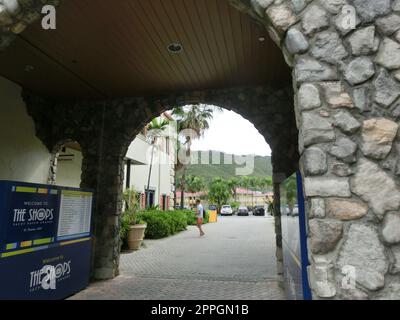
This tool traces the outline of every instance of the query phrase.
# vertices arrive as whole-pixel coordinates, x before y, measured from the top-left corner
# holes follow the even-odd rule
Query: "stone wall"
[[[29,25],[36,21],[42,16],[41,12],[44,5],[51,5],[56,6],[60,5],[61,0],[0,0],[0,50],[3,50],[8,47],[18,34],[22,33]]]
[[[400,0],[230,0],[236,8],[251,15],[257,22],[264,24],[271,37],[281,48],[287,62],[293,69],[293,81],[295,93],[295,113],[300,134],[299,139],[300,164],[304,177],[304,185],[309,217],[309,246],[311,265],[309,274],[314,298],[359,299],[400,298],[400,179],[400,134],[398,130],[400,113]],[[355,22],[355,28],[347,28],[353,17]]]
[[[143,127],[160,114],[177,106],[181,106],[191,103],[203,103],[215,105],[236,111],[252,122],[271,146],[273,167],[275,176],[284,177],[289,176],[298,169],[299,156],[297,151],[298,132],[296,128],[291,88],[285,89],[277,89],[259,86],[183,93],[164,96],[140,98],[141,97],[109,100],[65,101],[47,100],[27,92],[23,94],[29,113],[35,121],[37,136],[43,141],[47,148],[55,154],[61,144],[68,140],[77,142],[81,145],[83,154],[82,187],[94,189],[96,193],[95,216],[95,232],[94,277],[98,279],[110,279],[118,274],[119,255],[120,245],[118,236],[119,226],[119,217],[122,208],[123,160],[130,144]],[[276,219],[277,225],[277,256],[281,259],[281,243],[280,222],[279,215]],[[50,169],[50,178],[53,178],[54,170]],[[50,168],[54,168],[54,157],[53,161]]]

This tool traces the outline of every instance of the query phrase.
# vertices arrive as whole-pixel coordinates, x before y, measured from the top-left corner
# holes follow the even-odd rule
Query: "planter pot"
[[[128,246],[129,250],[139,250],[144,237],[145,230],[147,226],[146,224],[137,224],[139,225],[134,225],[130,227],[130,230],[128,234]]]

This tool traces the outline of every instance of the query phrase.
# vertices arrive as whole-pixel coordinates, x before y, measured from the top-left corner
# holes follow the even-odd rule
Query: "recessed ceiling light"
[[[257,39],[261,42],[264,42],[266,40],[265,37],[261,36]]]
[[[167,48],[170,53],[179,53],[183,50],[183,46],[179,43],[173,43],[169,44]]]
[[[35,69],[34,66],[30,65],[26,65],[25,67],[25,71],[27,72],[31,72]]]

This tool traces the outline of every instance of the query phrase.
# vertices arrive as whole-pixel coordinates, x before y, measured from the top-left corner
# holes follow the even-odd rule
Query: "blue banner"
[[[83,289],[88,285],[90,273],[91,249],[93,191],[17,182],[0,181],[0,299],[60,299],[65,298]]]

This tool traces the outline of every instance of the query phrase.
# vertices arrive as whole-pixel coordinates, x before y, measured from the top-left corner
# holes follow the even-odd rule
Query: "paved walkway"
[[[249,300],[254,299],[283,299],[283,293],[280,287],[280,279],[276,274],[274,225],[272,218],[256,217],[226,217],[220,218],[218,223],[205,225],[206,238],[199,238],[197,229],[189,226],[188,230],[170,238],[159,240],[147,240],[143,243],[146,247],[137,252],[121,255],[121,275],[113,280],[94,283],[86,290],[71,298],[74,299],[124,299],[143,300],[218,299],[222,300],[241,299]]]

